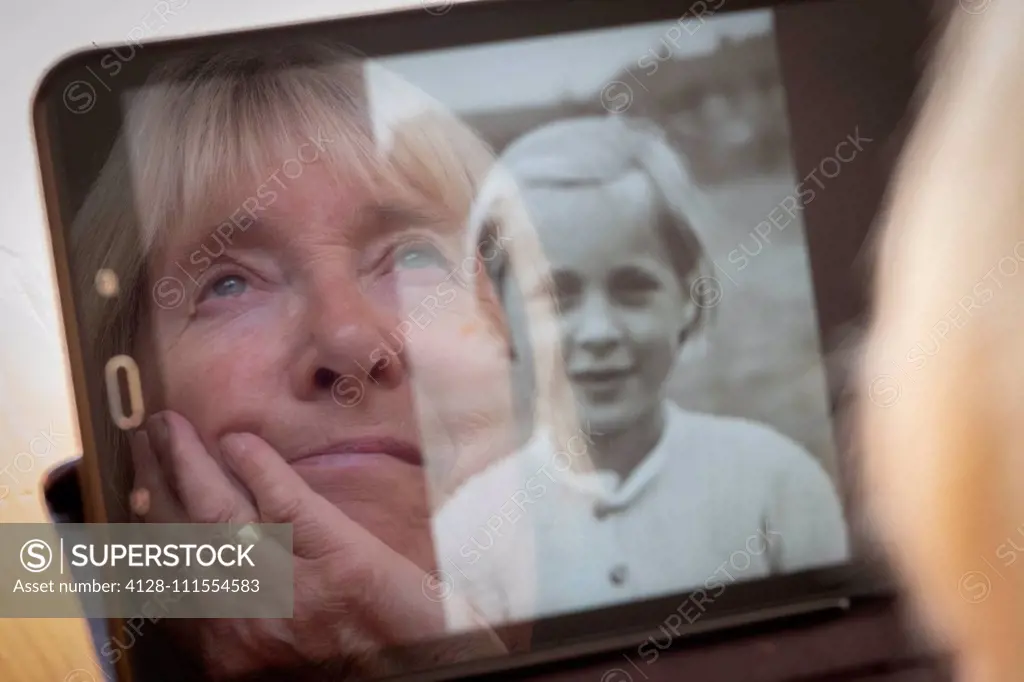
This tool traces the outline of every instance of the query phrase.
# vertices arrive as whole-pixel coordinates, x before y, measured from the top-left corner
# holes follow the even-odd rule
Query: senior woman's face
[[[209,223],[182,227],[149,262],[150,283],[173,276],[185,285],[186,299],[177,307],[150,305],[139,351],[150,409],[173,409],[190,420],[215,458],[218,439],[233,431],[259,434],[318,492],[394,548],[422,564],[432,561],[426,530],[435,494],[454,484],[456,468],[476,466],[504,448],[509,427],[508,346],[501,329],[482,313],[475,255],[466,252],[462,218],[429,201],[418,204],[352,183],[337,182],[319,161],[304,168],[301,176],[276,189],[276,198],[257,215],[257,222],[226,236],[215,231],[253,190],[225,197]]]
[[[679,334],[693,306],[666,257],[666,247],[657,230],[657,204],[647,177],[636,172],[609,184],[574,187],[531,187],[525,198],[552,270],[554,293],[559,309],[566,366],[576,397],[591,428],[600,433],[615,433],[628,428],[660,405],[662,387],[677,354]]]

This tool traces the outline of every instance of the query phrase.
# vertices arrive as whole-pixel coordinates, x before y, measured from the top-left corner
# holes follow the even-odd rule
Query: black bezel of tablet
[[[75,140],[96,138],[96,117],[71,112],[62,99],[71,83],[85,79],[109,89],[103,96],[112,108],[120,108],[118,93],[141,85],[152,66],[178,50],[243,43],[273,43],[284,37],[327,37],[353,45],[369,57],[664,20],[680,19],[695,3],[676,0],[484,0],[454,7],[444,14],[430,13],[421,7],[325,21],[155,42],[121,49],[122,54],[131,49],[131,58],[122,59],[120,75],[104,82],[96,73],[97,65],[112,48],[94,48],[65,57],[48,71],[36,92],[33,113],[53,255],[83,447],[80,476],[87,522],[104,522],[107,518],[101,487],[84,362],[65,235],[77,208],[70,190],[94,179],[74,175],[74,165],[66,162],[76,151]],[[731,585],[696,622],[680,630],[680,636],[842,605],[852,598],[891,593],[891,582],[879,565],[861,556],[844,565]],[[638,645],[651,635],[666,636],[657,628],[688,599],[688,592],[672,596],[533,622],[535,651],[411,675],[404,679],[440,679],[509,669]],[[823,5],[847,0],[710,0],[704,3],[722,13],[789,5]],[[816,267],[815,251],[822,240],[809,240],[817,306],[827,305],[819,286],[823,279],[842,277],[843,273],[823,273]],[[122,680],[132,679],[125,662],[118,672]],[[122,621],[110,620],[111,633]],[[856,254],[848,253],[849,262],[856,261]]]

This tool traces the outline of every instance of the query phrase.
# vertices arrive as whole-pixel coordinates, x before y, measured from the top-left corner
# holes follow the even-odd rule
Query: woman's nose
[[[299,395],[308,399],[328,396],[348,404],[345,395],[357,386],[368,390],[396,388],[403,384],[407,373],[405,346],[394,341],[397,323],[388,312],[364,295],[357,282],[345,283],[336,282],[322,293],[310,297],[305,312],[308,342],[297,365],[295,378]]]

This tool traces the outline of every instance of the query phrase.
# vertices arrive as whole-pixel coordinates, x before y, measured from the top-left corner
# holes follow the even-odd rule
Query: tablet
[[[846,376],[829,362],[839,327],[858,313],[858,275],[846,270],[870,222],[835,219],[863,188],[850,181],[884,168],[894,130],[816,117],[794,31],[859,10],[884,20],[888,2],[623,2],[615,0],[489,0],[233,34],[91,50],[68,57],[50,71],[36,98],[35,121],[83,445],[80,479],[89,524],[146,524],[156,538],[168,524],[253,524],[284,529],[287,571],[260,574],[263,594],[192,574],[162,591],[190,593],[196,611],[170,609],[127,640],[132,615],[107,608],[110,635],[99,651],[123,679],[453,679],[615,649],[625,652],[604,680],[646,679],[662,652],[694,633],[845,605],[852,598],[889,589],[859,537],[837,414]],[[242,603],[284,595],[280,612]],[[896,386],[872,386],[872,400],[891,400]]]

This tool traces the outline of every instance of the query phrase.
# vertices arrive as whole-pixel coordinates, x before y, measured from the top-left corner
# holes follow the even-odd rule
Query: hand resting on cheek
[[[204,666],[214,679],[232,679],[271,669],[305,668],[319,664],[340,664],[360,677],[396,673],[408,668],[456,662],[506,653],[508,648],[483,624],[480,637],[457,645],[411,647],[445,633],[443,606],[424,595],[425,573],[311,489],[266,442],[251,433],[230,434],[219,443],[226,470],[209,454],[192,425],[180,414],[165,412],[150,418],[145,429],[133,434],[132,452],[135,475],[133,501],[144,501],[139,511],[149,523],[266,523],[293,524],[294,616],[290,619],[197,620],[190,623]],[[388,647],[402,647],[401,662],[395,652]]]

